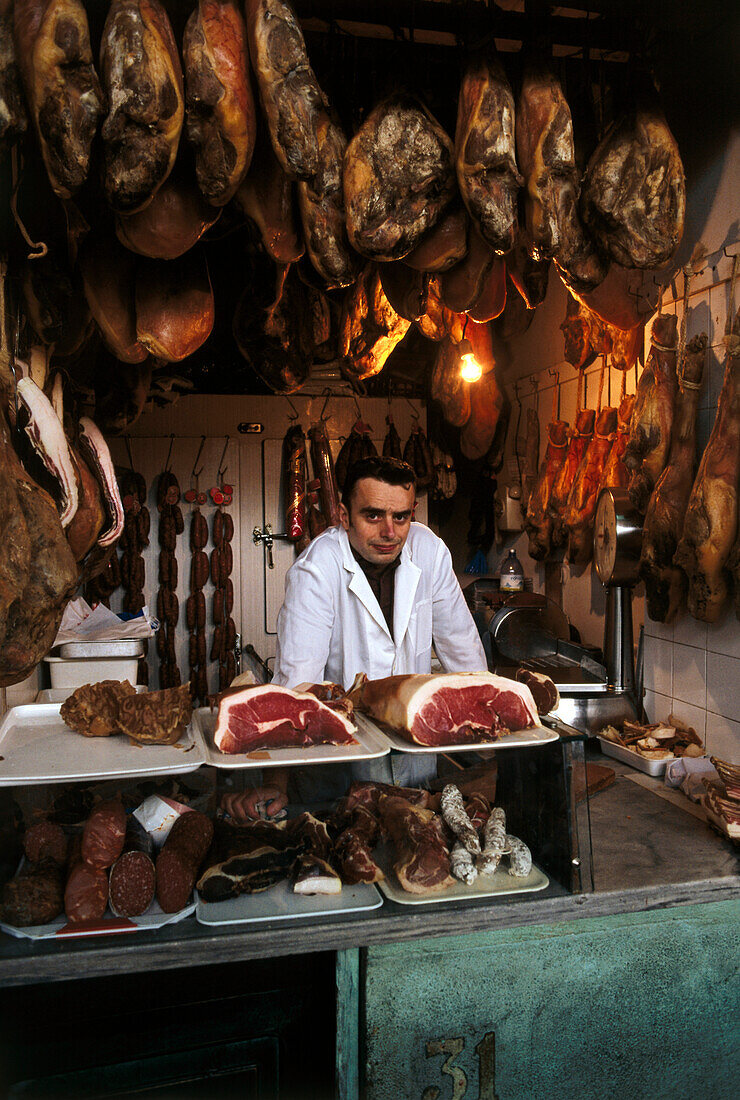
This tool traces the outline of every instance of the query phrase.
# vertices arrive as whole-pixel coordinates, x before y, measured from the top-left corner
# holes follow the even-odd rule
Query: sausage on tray
[[[108,892],[110,908],[115,915],[127,917],[139,916],[146,912],[155,897],[155,866],[152,858],[153,844],[149,835],[132,814],[128,818],[124,850],[111,868],[108,886]]]
[[[106,912],[108,897],[108,875],[105,867],[93,866],[84,860],[78,837],[72,847],[68,876],[64,892],[64,911],[69,922],[100,920]]]
[[[156,861],[156,898],[164,913],[178,912],[189,903],[200,866],[210,846],[213,836],[213,824],[204,814],[193,810],[183,814],[175,822]]]
[[[94,807],[84,826],[81,847],[81,857],[89,866],[108,869],[119,856],[123,849],[126,832],[126,814],[122,803],[117,800],[106,800]]]

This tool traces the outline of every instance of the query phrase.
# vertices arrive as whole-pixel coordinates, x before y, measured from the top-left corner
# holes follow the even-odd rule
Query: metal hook
[[[124,440],[129,461],[130,469],[134,472],[134,465],[133,461],[130,437],[129,433],[125,433]]]
[[[196,466],[202,453],[206,438],[205,434],[201,436],[201,440],[193,465],[191,472],[191,477],[196,479],[203,473],[203,465],[196,471]]]
[[[219,462],[217,470],[217,479],[219,482],[227,471],[228,467],[224,466],[223,465],[230,439],[230,435],[226,435],[224,446]]]
[[[175,433],[170,433],[170,443],[164,469],[166,473],[169,470],[173,446],[175,437]]]
[[[410,408],[412,412],[412,417],[418,421],[420,420],[420,411],[416,409],[409,398],[405,396],[405,399]]]
[[[356,393],[353,393],[353,400],[354,402],[358,420],[362,420],[362,413]]]
[[[289,395],[285,394],[284,396],[290,407],[292,411],[292,416],[290,413],[288,416],[289,421],[294,421],[299,420],[300,414],[295,405],[291,399]]]
[[[323,404],[319,418],[322,421],[326,421],[332,417],[325,416],[325,412],[328,404],[332,396],[332,391],[327,387],[322,394],[325,398],[324,404]]]
[[[554,385],[559,385],[559,371],[554,368],[548,368],[548,372],[549,376],[555,379]]]

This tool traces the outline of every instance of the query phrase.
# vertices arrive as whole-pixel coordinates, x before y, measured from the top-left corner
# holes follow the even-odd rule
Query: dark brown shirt
[[[400,563],[400,553],[395,560],[386,564],[378,564],[372,563],[363,558],[354,548],[350,547],[354,556],[364,573],[377,600],[391,635],[393,638],[393,612],[394,602],[395,572]]]

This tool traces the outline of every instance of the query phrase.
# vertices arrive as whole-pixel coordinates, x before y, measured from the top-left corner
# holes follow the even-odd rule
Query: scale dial
[[[605,488],[600,493],[596,508],[594,528],[594,562],[599,579],[606,586],[634,585],[639,580],[639,563],[642,545],[642,517],[634,506],[625,490],[616,488]]]

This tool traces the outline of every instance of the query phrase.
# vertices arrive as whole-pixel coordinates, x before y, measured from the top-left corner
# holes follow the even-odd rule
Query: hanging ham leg
[[[629,483],[630,473],[624,463],[623,459],[629,438],[630,424],[636,395],[625,395],[619,405],[616,437],[614,441],[605,466],[602,487],[610,487],[626,489]]]
[[[13,34],[14,12],[13,8],[14,0],[0,0],[0,152],[9,147],[27,130],[27,115],[21,85],[20,71],[17,60]]]
[[[496,252],[502,254],[512,249],[517,233],[517,196],[523,181],[515,162],[515,109],[511,88],[494,50],[479,52],[472,56],[466,68],[460,90],[455,140],[456,169],[460,192],[473,221],[485,241]]]
[[[318,169],[311,181],[298,183],[297,189],[304,236],[309,257],[313,266],[329,288],[345,287],[353,283],[358,273],[358,257],[350,250],[345,223],[343,188],[343,164],[347,143],[346,137],[337,123],[325,111],[319,119],[317,126]]]
[[[274,153],[265,126],[259,126],[251,167],[235,196],[235,201],[240,210],[255,223],[267,254],[278,264],[288,264],[300,259],[304,252],[304,245],[298,228],[293,206],[293,185],[291,179],[284,171]]]
[[[594,410],[582,409],[576,415],[575,427],[571,431],[567,452],[550,494],[547,506],[547,513],[553,522],[551,534],[551,547],[556,548],[564,543],[566,534],[565,515],[567,504],[579,465],[593,435],[595,416]]]
[[[564,359],[577,369],[583,369],[594,361],[596,354],[593,345],[593,316],[587,308],[570,294],[568,294],[565,319],[560,326],[564,339]]]
[[[192,250],[176,261],[141,260],[137,270],[136,291],[136,313],[137,335],[139,342],[154,355],[169,362],[177,362],[194,353],[208,338],[213,327],[215,314],[214,299],[205,255]]]
[[[613,444],[617,421],[617,408],[605,407],[600,411],[596,421],[593,437],[579,465],[569,498],[564,518],[564,524],[568,532],[568,560],[581,568],[585,567],[591,559],[593,546],[593,526],[597,500],[602,483],[606,461]]]
[[[553,518],[548,509],[549,500],[556,480],[567,454],[569,443],[569,429],[566,421],[554,420],[547,427],[548,444],[537,482],[529,500],[524,526],[529,538],[529,554],[534,560],[541,561],[547,558],[550,552],[553,526]]]
[[[644,581],[648,614],[654,621],[671,622],[686,599],[686,577],[682,570],[673,565],[673,558],[684,527],[684,520],[696,469],[696,420],[708,337],[703,333],[688,343],[677,399],[668,462],[657,482],[648,507],[643,528],[640,574]]]
[[[654,322],[651,334],[651,349],[645,368],[640,376],[630,428],[630,439],[624,455],[625,465],[632,471],[629,488],[630,498],[640,511],[645,512],[655,484],[665,466],[670,445],[677,385],[676,370],[676,315],[659,314]]]
[[[100,84],[93,65],[86,11],[80,0],[15,0],[14,11],[15,49],[25,88],[27,100],[52,188],[60,198],[67,199],[77,191],[87,178],[91,146],[103,110]]]
[[[402,340],[409,328],[410,322],[398,314],[388,301],[383,291],[377,266],[369,263],[361,274],[356,284],[347,294],[344,301],[340,331],[340,353],[343,357],[342,370],[350,379],[359,380],[370,377],[380,372],[394,347]]]
[[[685,571],[689,581],[688,608],[693,617],[706,622],[716,622],[728,598],[728,562],[736,537],[738,522],[738,480],[740,473],[740,347],[736,336],[728,348],[723,386],[719,399],[715,422],[701,461],[688,504],[682,536],[674,557],[674,563]],[[735,329],[740,328],[740,313],[735,320]]]
[[[446,337],[440,344],[430,380],[430,397],[441,406],[444,419],[455,427],[461,427],[470,419],[471,409],[470,384],[460,376],[460,356],[458,347]]]

